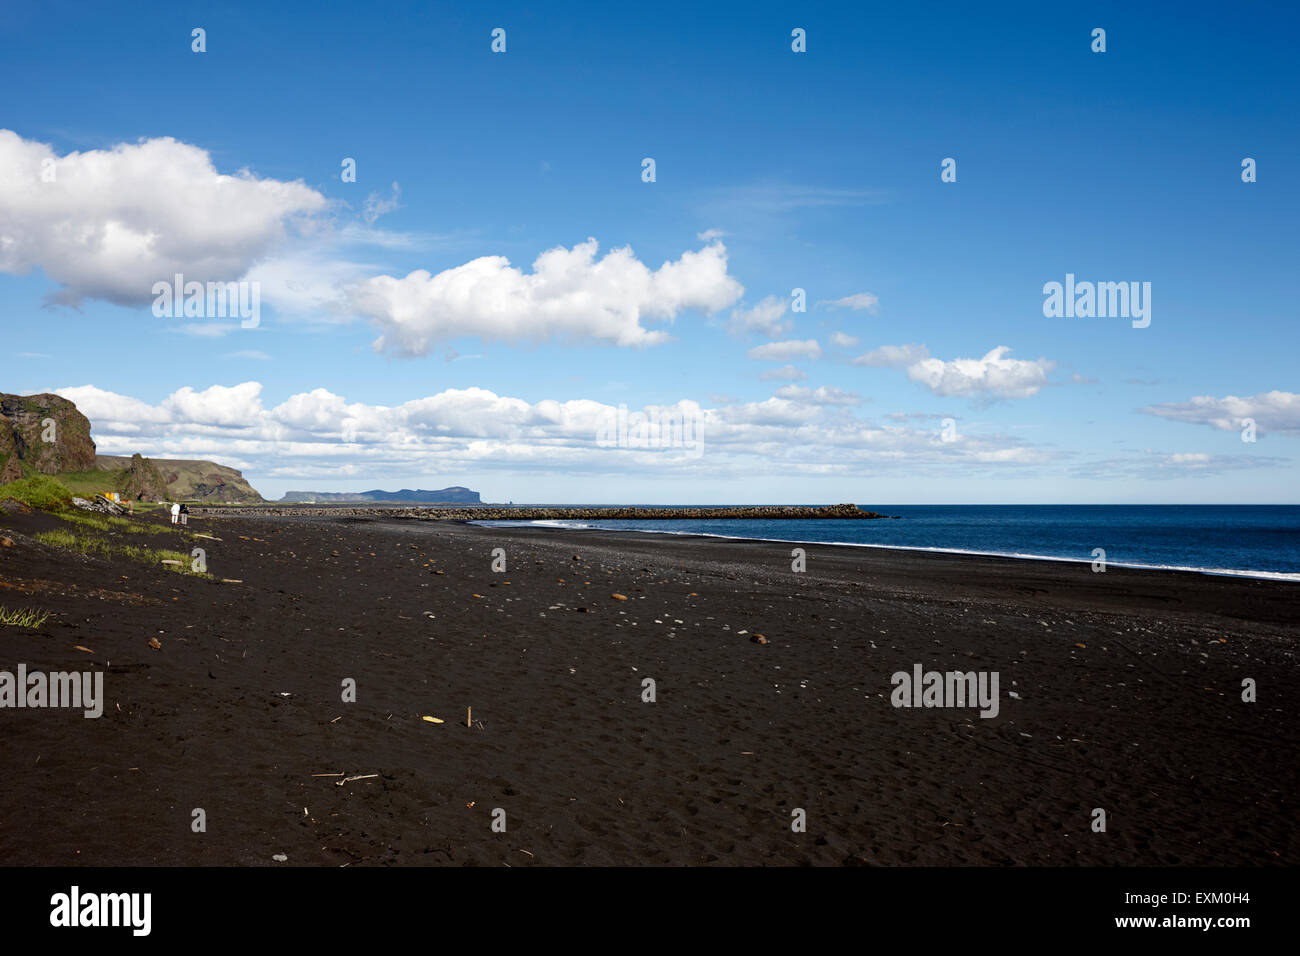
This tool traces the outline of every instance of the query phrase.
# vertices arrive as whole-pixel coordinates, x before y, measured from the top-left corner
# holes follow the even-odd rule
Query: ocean
[[[1181,570],[1300,581],[1300,505],[862,505],[863,509],[899,516],[901,520],[790,520],[768,519],[668,520],[495,521],[475,522],[487,526],[541,526],[719,536],[788,542],[823,543],[1007,556],[1029,559],[1093,562],[1095,548],[1104,549],[1107,565]]]

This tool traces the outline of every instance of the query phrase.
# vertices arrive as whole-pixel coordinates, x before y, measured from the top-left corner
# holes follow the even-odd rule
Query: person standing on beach
[[[179,520],[180,508],[179,503],[173,503],[170,508],[171,518],[171,524],[177,524]]]
[[[181,525],[187,525],[189,512],[187,506],[183,503],[179,505]]]

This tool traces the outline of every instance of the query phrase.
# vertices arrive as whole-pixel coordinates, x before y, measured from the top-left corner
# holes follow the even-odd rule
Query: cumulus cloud
[[[936,394],[946,396],[982,396],[996,398],[1020,398],[1033,397],[1047,382],[1047,374],[1056,364],[1041,358],[1034,361],[1019,360],[1007,358],[1010,347],[998,346],[979,359],[956,359],[947,362],[933,357],[922,359],[907,368],[908,377],[924,385]]]
[[[162,404],[162,408],[170,412],[175,419],[197,424],[230,427],[246,426],[257,417],[261,410],[260,396],[262,388],[261,383],[247,382],[231,387],[214,385],[201,392],[187,386],[171,394]]]
[[[751,309],[738,309],[732,312],[728,324],[728,330],[734,334],[743,334],[753,332],[760,332],[774,338],[789,331],[792,323],[779,321],[787,312],[788,302],[784,297],[767,296]]]
[[[102,437],[102,432],[134,434],[146,426],[162,424],[170,421],[173,417],[168,409],[152,405],[137,399],[100,389],[92,385],[55,389],[55,393],[73,402],[77,407],[92,423],[92,430],[99,429],[96,433],[96,438]]]
[[[1210,396],[1197,396],[1185,402],[1159,404],[1142,408],[1141,412],[1177,421],[1205,425],[1224,431],[1242,431],[1244,418],[1255,420],[1257,436],[1271,432],[1300,437],[1300,394],[1274,390],[1251,397],[1226,396],[1222,398]]]
[[[356,402],[322,388],[292,395],[270,407],[258,381],[234,385],[179,389],[155,404],[88,385],[55,390],[75,402],[90,419],[101,453],[214,459],[243,469],[255,486],[259,477],[286,479],[363,477],[367,479],[481,469],[561,471],[567,474],[612,474],[630,469],[642,475],[657,467],[703,477],[733,478],[776,469],[789,473],[860,475],[871,470],[946,464],[965,470],[1040,465],[1053,456],[1014,437],[962,435],[959,442],[942,442],[940,429],[877,424],[854,416],[858,395],[833,388],[785,387],[766,400],[704,407],[687,398],[653,407],[657,414],[694,422],[706,453],[695,457],[672,450],[600,446],[600,435],[618,413],[617,407],[588,399],[526,401],[479,388],[449,389],[391,407]]]
[[[836,330],[830,336],[830,341],[833,346],[844,348],[850,348],[855,346],[859,343],[859,339],[855,337]]]
[[[905,368],[909,378],[941,396],[966,396],[987,400],[1003,398],[1025,398],[1035,396],[1047,383],[1047,375],[1056,363],[1042,358],[1032,361],[1007,358],[1010,347],[999,346],[977,359],[958,358],[948,362],[931,356],[924,345],[905,345],[901,346],[885,346],[863,354],[852,360],[852,364],[867,367],[896,367]]]
[[[626,247],[612,250],[597,260],[597,240],[590,239],[569,249],[558,246],[539,255],[530,274],[514,268],[504,256],[485,256],[434,275],[419,269],[402,278],[379,275],[356,284],[350,292],[351,307],[371,320],[384,332],[373,344],[376,350],[406,356],[426,356],[437,342],[468,336],[507,342],[558,340],[600,342],[622,346],[648,346],[668,340],[667,332],[645,328],[643,319],[671,320],[684,309],[700,309],[710,314],[735,303],[744,292],[741,284],[727,273],[726,247],[716,242],[651,271]]]
[[[50,301],[75,306],[88,297],[127,306],[152,303],[152,285],[181,273],[187,281],[236,281],[301,227],[310,230],[310,218],[326,208],[325,196],[301,183],[258,178],[245,169],[233,175],[219,173],[206,150],[167,137],[59,156],[49,145],[25,139],[10,130],[0,129],[0,272],[23,276],[38,267],[60,287]]]
[[[836,307],[875,312],[879,301],[878,297],[869,293],[857,293],[835,300],[830,300],[827,304]]]
[[[807,379],[806,372],[792,365],[786,365],[776,369],[767,369],[760,373],[758,377],[762,381],[795,381]]]
[[[787,361],[794,359],[817,359],[821,357],[822,351],[816,340],[790,340],[786,341],[768,343],[751,349],[746,353],[748,358],[758,360]]]

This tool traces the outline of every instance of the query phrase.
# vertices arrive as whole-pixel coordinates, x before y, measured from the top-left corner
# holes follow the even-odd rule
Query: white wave
[[[581,523],[556,520],[515,521],[511,526],[532,526],[601,531],[620,533],[625,531],[655,534],[705,537],[734,540],[909,551],[1085,564],[1090,564],[1092,559],[1018,552],[1006,552],[904,545],[777,538],[748,537],[697,531],[668,530],[659,528],[604,528]],[[1300,583],[1300,573],[1183,565],[1165,565],[1107,561],[1107,567],[1144,570],[1179,571],[1221,576],[1227,576]],[[484,525],[505,526],[502,522],[470,522]]]

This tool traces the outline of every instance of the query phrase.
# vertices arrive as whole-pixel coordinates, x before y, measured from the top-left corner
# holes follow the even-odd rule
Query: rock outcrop
[[[0,393],[0,459],[0,476],[13,475],[7,481],[21,476],[21,466],[14,472],[16,462],[24,462],[39,473],[52,475],[64,472],[88,471],[95,468],[95,445],[90,436],[90,422],[71,401],[52,394],[43,394],[24,396]]]
[[[125,498],[149,501],[163,500],[167,495],[167,484],[153,460],[145,458],[136,452],[130,459],[130,463],[118,481],[118,491]]]
[[[22,477],[23,473],[20,465],[13,434],[12,421],[0,415],[0,484],[6,484]]]

